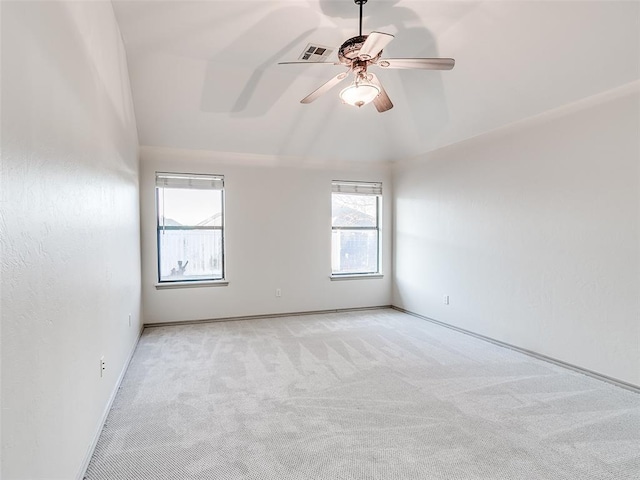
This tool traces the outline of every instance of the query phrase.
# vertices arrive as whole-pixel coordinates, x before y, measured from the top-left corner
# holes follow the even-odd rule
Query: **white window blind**
[[[351,194],[370,195],[382,195],[382,183],[376,182],[359,182],[337,181],[332,181],[332,192],[335,193]]]
[[[201,189],[210,190],[222,190],[224,187],[224,180],[222,176],[191,174],[157,173],[156,176],[156,187],[163,188]]]

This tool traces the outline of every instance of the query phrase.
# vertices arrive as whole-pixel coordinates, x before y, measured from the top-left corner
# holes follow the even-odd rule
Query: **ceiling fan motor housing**
[[[368,35],[363,35],[361,36],[357,36],[349,39],[344,42],[339,49],[338,54],[339,62],[350,67],[354,60],[358,59],[359,53],[364,43],[368,37]],[[383,51],[380,51],[375,57],[366,60],[372,62],[376,62],[380,57]]]

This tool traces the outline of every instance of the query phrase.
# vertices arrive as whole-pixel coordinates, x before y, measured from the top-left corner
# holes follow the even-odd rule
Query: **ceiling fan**
[[[392,102],[375,74],[368,72],[369,66],[376,66],[387,69],[414,69],[449,70],[454,67],[455,60],[450,58],[381,58],[382,51],[394,37],[393,35],[375,31],[368,35],[362,35],[362,26],[363,6],[368,0],[354,0],[355,4],[359,5],[359,35],[345,41],[338,50],[338,56],[339,62],[282,62],[278,64],[318,64],[347,66],[348,70],[337,75],[300,101],[304,104],[311,103],[325,93],[345,79],[353,72],[355,78],[351,84],[340,92],[340,97],[344,103],[354,106],[361,107],[372,101],[378,112],[384,112],[393,108]]]

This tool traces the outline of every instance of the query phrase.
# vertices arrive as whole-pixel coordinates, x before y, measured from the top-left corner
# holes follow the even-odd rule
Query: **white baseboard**
[[[287,312],[268,314],[251,315],[247,316],[225,317],[196,320],[173,321],[169,322],[145,323],[144,326],[146,328],[185,325],[220,322],[250,320],[263,319],[284,317],[293,316],[314,315],[318,314],[337,313],[372,310],[394,308],[390,305],[380,305],[382,306],[360,307],[307,311]]]
[[[138,336],[120,373],[116,383],[103,412],[99,426],[87,450],[83,461],[76,476],[76,480],[83,480],[96,447],[105,423],[121,384],[138,345],[145,326],[141,326]]]
[[[636,385],[583,368],[551,357],[504,342],[443,322],[434,319],[393,305],[390,308],[430,322],[477,338],[527,355],[545,361],[573,370],[577,372],[637,393],[640,393],[640,386]]]

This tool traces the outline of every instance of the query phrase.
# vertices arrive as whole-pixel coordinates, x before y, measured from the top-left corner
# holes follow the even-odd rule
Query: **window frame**
[[[225,199],[225,180],[224,175],[216,174],[189,173],[175,172],[164,172],[157,171],[154,176],[155,182],[155,190],[156,204],[155,208],[156,218],[156,248],[157,270],[157,279],[156,288],[175,288],[187,286],[227,285],[226,274]],[[217,230],[221,231],[221,273],[220,277],[213,277],[191,279],[187,278],[182,278],[174,280],[163,280],[161,274],[161,257],[162,253],[161,244],[161,235],[163,230],[176,231]],[[209,179],[221,182],[221,188],[201,188],[204,190],[220,190],[221,212],[220,218],[221,222],[220,226],[169,226],[160,224],[160,192],[163,187],[158,185],[159,177],[163,176],[172,177],[186,177],[192,179]],[[181,187],[172,187],[177,189]],[[184,188],[185,191],[190,188]]]
[[[331,251],[331,272],[330,279],[337,280],[355,278],[382,278],[382,182],[347,181],[337,180],[332,180],[331,203],[331,224],[332,246],[333,244],[333,231],[372,231],[376,232],[376,270],[372,272],[333,272],[333,245]],[[376,198],[376,225],[371,227],[367,226],[335,226],[333,222],[333,194],[370,196]],[[344,191],[340,191],[341,186]],[[371,193],[367,192],[368,189]]]

